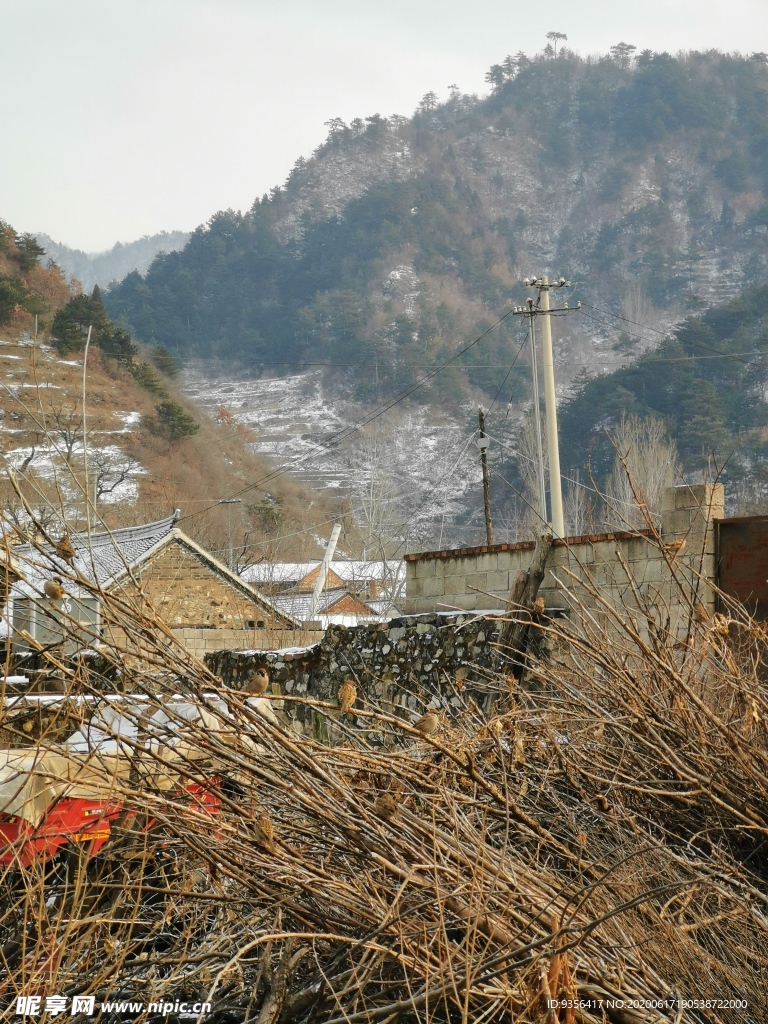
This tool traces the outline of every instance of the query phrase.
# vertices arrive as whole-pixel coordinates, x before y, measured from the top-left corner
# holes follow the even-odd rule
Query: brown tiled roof
[[[533,550],[536,542],[530,541],[524,541],[508,544],[488,545],[455,549],[449,549],[425,552],[417,552],[404,555],[404,560],[412,562],[429,559],[437,559],[458,558],[467,556],[515,551]],[[565,538],[555,538],[554,546],[571,546],[583,544],[636,539],[640,537],[652,537],[651,530],[639,530],[637,531],[620,531],[608,533],[583,535]]]

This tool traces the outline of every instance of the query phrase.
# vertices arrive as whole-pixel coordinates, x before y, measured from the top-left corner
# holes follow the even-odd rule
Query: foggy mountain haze
[[[144,274],[159,251],[168,252],[183,249],[190,237],[189,232],[164,231],[152,236],[146,236],[128,243],[117,243],[108,251],[97,253],[87,253],[61,245],[44,233],[37,232],[36,237],[45,250],[47,257],[52,258],[68,278],[78,280],[85,291],[91,292],[95,284],[104,287],[112,282],[121,280],[133,270]]]
[[[325,121],[374,114],[411,113],[424,93],[433,89],[442,100],[453,82],[465,93],[486,93],[485,70],[504,52],[540,52],[549,29],[564,32],[573,51],[604,53],[618,41],[673,53],[681,49],[768,50],[764,0],[684,0],[672,6],[663,0],[634,0],[610,7],[596,0],[552,0],[542,13],[519,1],[485,0],[473,5],[445,2],[353,4],[350,0],[330,0],[320,5],[298,0],[278,5],[242,0],[136,0],[106,5],[87,0],[62,5],[52,0],[0,1],[0,87],[4,96],[5,155],[0,164],[1,216],[21,231],[40,231],[73,248],[93,252],[168,229],[190,230],[222,208],[247,209],[256,197],[284,180],[299,153],[307,155],[326,136]]]

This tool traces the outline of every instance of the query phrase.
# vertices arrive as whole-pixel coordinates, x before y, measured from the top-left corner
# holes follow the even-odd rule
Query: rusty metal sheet
[[[719,521],[717,525],[718,585],[727,594],[741,601],[755,617],[761,620],[768,620],[768,517],[745,517]]]

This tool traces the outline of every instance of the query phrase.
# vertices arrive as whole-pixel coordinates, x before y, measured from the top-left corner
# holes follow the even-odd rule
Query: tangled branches
[[[211,1003],[214,1020],[224,1022],[528,1022],[759,1021],[768,1002],[768,914],[766,701],[762,679],[767,631],[735,607],[721,620],[694,620],[686,637],[660,628],[658,611],[635,601],[631,614],[612,611],[610,631],[594,617],[595,592],[589,609],[572,596],[573,619],[539,624],[548,660],[531,662],[524,685],[499,671],[489,712],[481,712],[466,685],[464,706],[429,736],[371,701],[354,710],[344,744],[332,748],[294,735],[265,697],[251,697],[218,685],[203,666],[168,652],[172,640],[146,620],[132,627],[154,654],[122,667],[131,685],[110,706],[82,674],[68,679],[68,693],[28,732],[29,703],[5,704],[2,724],[8,745],[67,760],[67,779],[53,761],[27,771],[59,801],[89,785],[100,807],[111,807],[106,845],[71,840],[53,855],[24,859],[21,835],[4,870],[0,917],[0,991],[7,1004],[26,992],[93,993],[99,1001]],[[338,705],[282,694],[280,701],[311,704],[315,715],[339,716]],[[721,1008],[694,1007],[694,999],[722,1000]],[[367,740],[372,730],[385,741],[374,749]]]

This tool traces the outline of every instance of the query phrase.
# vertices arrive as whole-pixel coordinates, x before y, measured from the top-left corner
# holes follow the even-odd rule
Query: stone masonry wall
[[[647,533],[616,533],[555,541],[541,591],[548,609],[566,606],[568,589],[589,606],[596,604],[579,582],[590,578],[614,606],[634,604],[630,576],[642,598],[672,606],[673,615],[682,621],[689,611],[673,582],[669,566],[658,544]],[[529,566],[534,544],[528,543],[406,555],[406,611],[413,614],[452,609],[472,610],[502,608],[519,571]],[[686,593],[714,611],[714,598],[710,590],[696,581],[696,572],[713,582],[716,576],[716,558],[714,520],[722,517],[724,501],[722,484],[668,488],[663,495],[661,535],[665,544],[685,538],[685,547],[674,560],[675,570],[684,577]]]
[[[476,699],[481,700],[490,673],[493,645],[499,626],[499,618],[458,614],[430,614],[393,619],[389,622],[352,627],[330,626],[321,641],[311,647],[274,651],[219,651],[205,656],[206,665],[228,685],[241,690],[257,667],[268,667],[273,694],[307,695],[336,703],[339,686],[347,679],[355,679],[358,693],[357,707],[372,707],[413,721],[430,706],[448,710],[461,706],[460,690],[470,687]],[[336,742],[343,737],[332,716],[313,714],[312,709],[296,702],[277,701],[272,706],[297,733],[311,735],[320,740]],[[358,719],[359,726],[366,728],[365,719]]]

